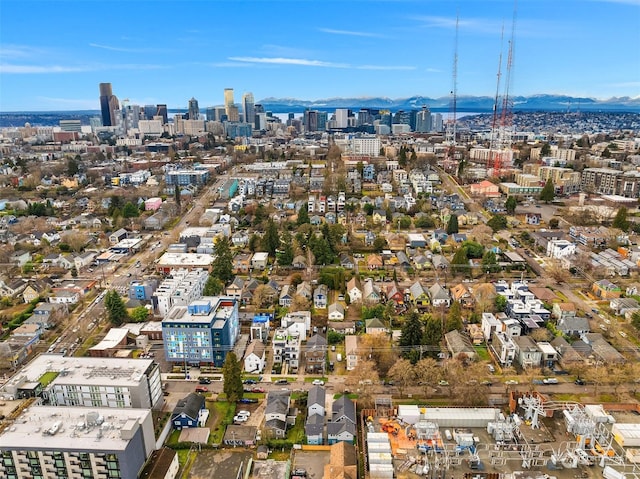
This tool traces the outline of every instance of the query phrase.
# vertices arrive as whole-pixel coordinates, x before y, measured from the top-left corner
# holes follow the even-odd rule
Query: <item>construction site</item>
[[[401,404],[394,405],[390,396],[375,397],[375,408],[362,410],[359,441],[366,477],[372,479],[415,479],[419,478],[440,479],[572,479],[577,478],[640,479],[640,407],[636,404],[587,404],[553,401],[538,393],[514,393],[510,397],[509,407],[504,410],[496,408],[435,407]]]

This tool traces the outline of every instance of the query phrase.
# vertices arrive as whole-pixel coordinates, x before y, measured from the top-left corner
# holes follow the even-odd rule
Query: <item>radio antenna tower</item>
[[[511,37],[509,41],[509,47],[506,68],[506,76],[504,84],[504,92],[502,100],[502,105],[498,138],[499,151],[495,156],[495,160],[493,166],[495,176],[499,176],[501,171],[506,164],[511,165],[513,154],[511,148],[512,144],[513,126],[513,101],[510,95],[511,76],[514,59],[515,37],[515,32],[517,12],[517,0],[514,0],[514,9],[513,13]]]
[[[449,117],[447,122],[446,137],[447,144],[450,145],[448,157],[453,158],[455,152],[456,140],[457,105],[457,75],[458,53],[458,41],[459,19],[458,13],[456,16],[456,23],[453,68],[453,82],[451,94],[450,112]]]

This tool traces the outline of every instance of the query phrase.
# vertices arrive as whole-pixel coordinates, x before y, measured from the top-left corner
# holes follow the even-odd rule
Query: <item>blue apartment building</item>
[[[165,172],[165,180],[167,187],[176,185],[181,186],[202,186],[208,182],[210,175],[208,169],[167,169]]]
[[[177,363],[187,363],[191,365],[203,365],[207,364],[222,367],[227,353],[233,349],[239,334],[238,300],[228,297],[204,297],[192,302],[187,306],[175,306],[171,308],[162,323],[163,340],[166,360]]]

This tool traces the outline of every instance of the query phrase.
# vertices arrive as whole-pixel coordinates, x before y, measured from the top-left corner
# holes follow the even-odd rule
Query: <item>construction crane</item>
[[[457,75],[458,53],[458,41],[459,19],[458,13],[456,16],[456,25],[454,47],[453,74],[449,117],[446,124],[446,142],[449,147],[447,151],[447,156],[446,160],[452,160],[455,154],[456,140],[457,105]]]

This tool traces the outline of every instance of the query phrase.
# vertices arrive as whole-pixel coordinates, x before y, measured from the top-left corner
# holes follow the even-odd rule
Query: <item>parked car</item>
[[[241,410],[237,412],[237,415],[245,416],[249,417],[251,416],[251,412],[247,410]]]
[[[316,379],[312,381],[312,385],[317,386],[322,386],[324,385],[324,381],[322,380]]]
[[[266,392],[265,389],[259,387],[255,387],[251,389],[251,392],[256,393],[264,393]]]
[[[211,384],[211,379],[207,378],[199,378],[199,384]]]
[[[510,385],[517,385],[519,384],[517,380],[508,380],[503,384]]]
[[[275,384],[286,384],[284,385],[288,384],[288,380],[283,378],[281,379],[279,379],[275,381]]]
[[[209,391],[207,387],[205,386],[198,386],[195,388],[195,392],[202,393],[208,392]]]
[[[245,422],[248,420],[248,416],[235,415],[233,419],[234,422],[239,423]]]
[[[578,385],[585,385],[587,384],[586,381],[580,378],[578,378],[575,380],[575,384]]]
[[[258,399],[248,398],[241,398],[241,399],[237,401],[242,404],[249,404],[258,403]]]
[[[543,384],[548,385],[554,384],[558,384],[559,382],[557,378],[547,378],[543,379]]]
[[[256,380],[252,379],[246,379],[242,382],[245,384],[256,384],[257,382]]]
[[[449,385],[448,381],[444,380],[440,380],[438,384],[441,386],[449,386]]]

